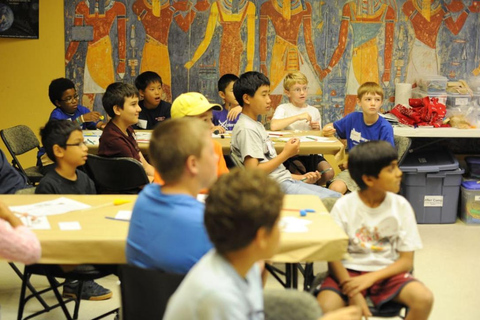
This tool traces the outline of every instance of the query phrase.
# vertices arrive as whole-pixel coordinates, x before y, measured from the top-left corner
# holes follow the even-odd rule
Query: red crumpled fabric
[[[425,97],[421,99],[409,99],[410,109],[400,104],[396,105],[391,111],[398,119],[400,123],[412,126],[426,126],[443,127],[448,125],[443,124],[443,120],[446,114],[446,106],[438,102],[437,98]]]

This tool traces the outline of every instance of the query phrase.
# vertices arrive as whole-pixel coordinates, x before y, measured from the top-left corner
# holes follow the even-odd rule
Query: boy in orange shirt
[[[207,122],[213,130],[212,115],[212,110],[221,111],[222,109],[221,105],[217,104],[211,104],[205,96],[197,92],[190,92],[179,95],[173,102],[171,110],[171,118],[191,117],[195,117]],[[225,173],[229,172],[224,158],[221,144],[214,140],[213,139],[215,153],[218,157],[217,172],[217,177]],[[155,171],[154,183],[155,182],[163,185],[163,181],[157,171]],[[201,193],[205,193],[203,189]]]

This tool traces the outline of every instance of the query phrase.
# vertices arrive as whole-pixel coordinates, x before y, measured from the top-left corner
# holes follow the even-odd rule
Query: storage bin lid
[[[425,149],[408,154],[402,163],[400,167],[402,171],[407,173],[426,172],[437,172],[451,170],[455,170],[459,168],[459,164],[457,160],[451,152],[445,149],[426,150]]]
[[[475,190],[480,190],[480,180],[476,181],[477,180],[469,180],[471,181],[466,181],[462,182],[462,187],[466,188],[464,189]]]
[[[468,156],[464,158],[466,159],[465,160],[467,164],[480,164],[480,157],[472,156]]]

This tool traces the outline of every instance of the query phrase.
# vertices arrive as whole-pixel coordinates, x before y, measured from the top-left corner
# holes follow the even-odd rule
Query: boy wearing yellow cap
[[[171,118],[194,117],[206,122],[209,127],[213,129],[212,116],[212,110],[218,111],[222,111],[222,105],[210,103],[206,97],[200,93],[196,92],[189,92],[179,95],[174,101],[171,110]],[[214,140],[213,141],[215,154],[218,156],[217,173],[217,177],[223,174],[229,172],[224,158],[221,144]],[[163,184],[163,181],[157,171],[155,172],[154,182],[161,184]]]

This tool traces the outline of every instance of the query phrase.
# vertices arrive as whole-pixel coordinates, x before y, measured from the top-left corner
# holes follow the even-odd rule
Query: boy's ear
[[[257,230],[256,235],[254,241],[256,244],[259,249],[264,250],[268,249],[268,237],[269,233],[267,229],[265,227],[261,227]]]
[[[198,175],[199,171],[198,165],[197,162],[198,159],[193,155],[190,155],[187,159],[186,161],[184,170],[188,171],[190,174],[195,176]]]
[[[123,111],[123,108],[121,108],[117,105],[114,105],[113,108],[113,110],[116,116],[119,116],[121,112],[122,109]]]
[[[252,97],[246,93],[242,96],[243,102],[244,100],[244,105],[246,104],[250,105],[250,100]]]
[[[54,104],[58,107],[60,107],[61,106],[59,100],[55,100],[55,103]]]
[[[143,100],[144,98],[145,91],[141,89],[138,89],[139,95],[139,100]]]
[[[218,93],[221,98],[225,101],[226,96],[224,92],[223,91],[219,91]]]
[[[54,144],[52,148],[53,152],[55,156],[55,158],[63,158],[65,153],[65,149],[61,147],[57,144]]]
[[[362,174],[362,179],[364,182],[368,187],[372,187],[374,182],[377,179],[373,176],[371,176],[364,174],[363,176]]]

